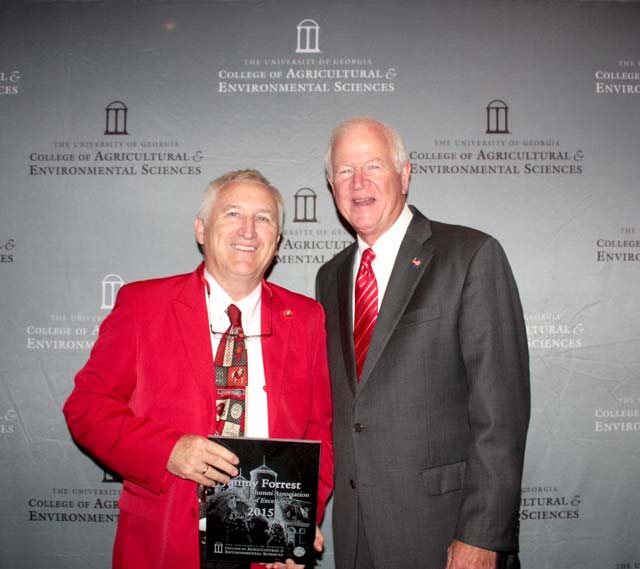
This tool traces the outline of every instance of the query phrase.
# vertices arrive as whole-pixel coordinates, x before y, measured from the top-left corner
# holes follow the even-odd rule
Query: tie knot
[[[237,306],[231,303],[227,309],[227,314],[228,314],[231,325],[236,328],[242,328],[241,319],[241,312]]]
[[[375,254],[372,248],[368,248],[362,253],[361,264],[364,265],[367,269],[371,269],[371,264],[372,262],[375,258]]]

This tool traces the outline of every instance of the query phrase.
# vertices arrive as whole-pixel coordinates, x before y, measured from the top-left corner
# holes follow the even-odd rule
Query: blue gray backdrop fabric
[[[351,116],[368,115],[395,125],[406,141],[413,169],[409,199],[431,218],[475,227],[497,236],[509,256],[525,308],[531,360],[533,408],[521,503],[521,561],[527,569],[630,569],[640,567],[640,314],[637,301],[640,263],[640,6],[638,2],[452,0],[444,4],[410,0],[347,1],[266,0],[190,2],[150,1],[3,2],[0,6],[0,314],[0,466],[3,490],[0,494],[0,567],[109,568],[120,483],[74,446],[60,410],[122,283],[192,270],[201,260],[192,232],[192,220],[206,183],[226,170],[256,166],[284,193],[287,222],[271,280],[312,296],[317,268],[353,240],[338,219],[322,170],[330,127]],[[334,569],[329,511],[324,527],[328,548],[319,566]]]

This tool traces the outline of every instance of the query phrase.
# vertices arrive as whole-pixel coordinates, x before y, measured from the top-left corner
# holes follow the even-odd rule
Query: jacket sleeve
[[[469,396],[468,411],[471,434],[462,498],[455,537],[464,542],[496,551],[518,551],[518,516],[525,443],[530,411],[528,351],[523,315],[517,288],[504,252],[496,240],[489,238],[482,243],[470,262],[463,287],[460,312],[458,321],[460,342],[466,373]]]
[[[320,470],[319,475],[317,520],[319,524],[324,515],[326,504],[333,490],[334,460],[334,453],[332,439],[332,407],[331,390],[326,343],[325,320],[323,308],[318,304],[318,310],[321,316],[316,320],[317,324],[313,329],[312,369],[313,399],[309,424],[305,438],[309,440],[321,440]]]
[[[127,479],[157,494],[167,490],[174,478],[166,469],[169,456],[175,444],[183,433],[144,416],[135,415],[130,404],[135,395],[139,364],[139,357],[137,348],[140,323],[138,319],[136,296],[138,292],[134,286],[129,285],[120,289],[114,309],[102,324],[98,338],[85,365],[75,377],[75,386],[63,409],[70,430],[75,440],[95,458]]]

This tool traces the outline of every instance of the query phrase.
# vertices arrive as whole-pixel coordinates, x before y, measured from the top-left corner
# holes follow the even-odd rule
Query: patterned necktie
[[[354,344],[355,350],[357,378],[359,382],[378,313],[378,291],[376,279],[371,266],[375,254],[372,249],[368,248],[363,253],[356,279],[355,290]]]
[[[245,435],[246,405],[245,398],[248,379],[247,355],[241,321],[241,311],[232,303],[226,310],[231,324],[220,340],[215,359],[216,410],[217,427],[216,434],[231,437],[241,437]]]
[[[248,368],[244,334],[241,322],[241,311],[232,303],[227,309],[230,325],[221,338],[214,361],[216,393],[216,425],[215,434],[230,437],[243,437],[245,433],[246,409],[245,397],[248,380]],[[200,519],[207,518],[207,504],[214,492],[213,488],[203,486],[198,484],[199,515]],[[206,535],[205,531],[199,531],[199,538],[201,546],[201,555],[206,542]],[[205,565],[203,558],[201,558],[201,566]]]

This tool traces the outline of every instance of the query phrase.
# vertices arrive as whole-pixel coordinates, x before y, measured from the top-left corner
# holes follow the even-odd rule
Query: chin
[[[357,219],[351,224],[358,234],[365,235],[369,234],[375,231],[375,224],[372,224],[368,218],[365,222],[360,222],[359,224]]]

